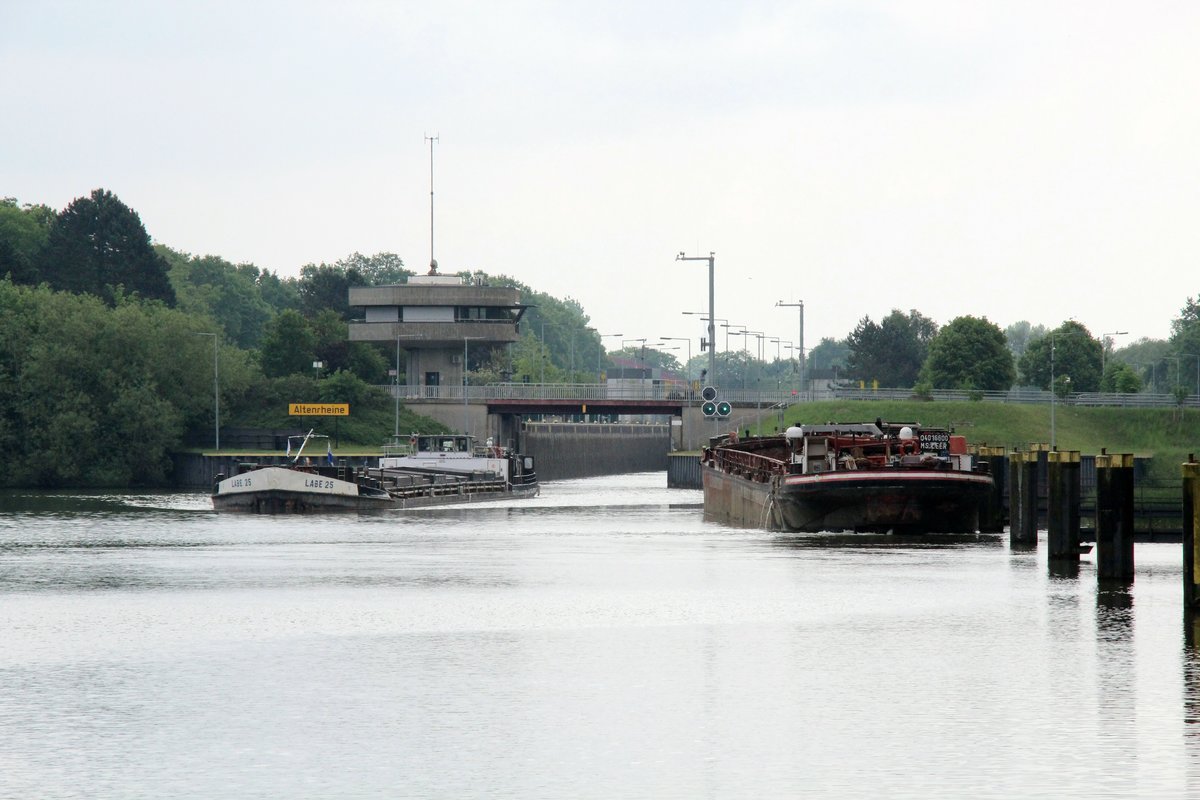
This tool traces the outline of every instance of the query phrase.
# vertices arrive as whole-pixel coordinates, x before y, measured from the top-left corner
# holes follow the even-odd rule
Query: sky
[[[688,337],[695,356],[706,324],[690,312],[709,310],[707,263],[674,258],[715,254],[716,318],[766,337],[764,357],[799,339],[799,308],[804,303],[804,346],[846,336],[862,318],[915,309],[941,325],[964,315],[1055,326],[1070,318],[1123,344],[1170,335],[1170,323],[1200,290],[1193,264],[1200,245],[1200,4],[1185,2],[622,2],[256,2],[0,0],[0,195],[60,208],[102,186],[137,211],[154,241],[194,255],[213,254],[294,277],[304,264],[336,261],[352,253],[397,252],[411,269],[426,272],[430,256],[430,142],[433,135],[433,251],[443,273],[467,269],[512,277],[542,292],[578,301],[611,350],[623,340]]]

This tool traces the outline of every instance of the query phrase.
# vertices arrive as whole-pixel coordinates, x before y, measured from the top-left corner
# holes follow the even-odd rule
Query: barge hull
[[[395,507],[393,501],[346,495],[324,495],[283,490],[263,490],[265,491],[213,495],[214,510],[266,514],[319,513],[337,511],[358,511],[381,510]]]
[[[929,473],[878,475],[794,483],[795,477],[757,481],[706,466],[703,473],[705,518],[731,526],[795,532],[846,531],[912,533],[974,533],[978,528],[979,499],[990,489],[990,478]]]
[[[797,486],[785,484],[775,499],[785,528],[792,531],[844,531],[914,533],[972,533],[977,530],[979,502],[989,489],[986,482],[967,482],[950,477],[906,475],[882,478],[814,483]]]
[[[704,465],[702,474],[704,495],[704,515],[706,519],[735,527],[754,528],[773,530],[781,530],[782,522],[774,505],[772,484],[748,480]]]

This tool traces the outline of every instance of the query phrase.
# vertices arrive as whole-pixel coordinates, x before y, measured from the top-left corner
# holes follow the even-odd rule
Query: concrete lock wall
[[[616,425],[553,423],[526,423],[522,429],[523,451],[534,457],[539,480],[545,481],[637,472],[666,470],[670,444],[670,425]]]

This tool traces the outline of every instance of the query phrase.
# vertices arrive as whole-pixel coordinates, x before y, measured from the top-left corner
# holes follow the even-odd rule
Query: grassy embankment
[[[827,401],[797,404],[785,412],[785,425],[837,421],[844,422],[873,420],[878,417],[888,421],[906,421],[951,428],[965,436],[970,444],[1025,448],[1034,443],[1048,443],[1050,439],[1050,409],[1048,405],[1016,404],[982,402],[860,401]],[[1131,409],[1107,407],[1080,407],[1059,403],[1055,412],[1056,443],[1059,450],[1077,450],[1085,454],[1097,454],[1105,447],[1109,453],[1132,453],[1138,457],[1154,457],[1154,477],[1168,480],[1179,478],[1178,464],[1186,460],[1189,453],[1200,454],[1200,409]],[[773,432],[778,424],[778,415],[764,415],[760,430],[765,433]]]

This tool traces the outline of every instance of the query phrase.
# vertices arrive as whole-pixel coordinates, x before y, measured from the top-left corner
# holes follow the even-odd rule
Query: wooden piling
[[[1038,452],[1014,453],[1010,460],[1010,547],[1014,549],[1035,549],[1037,544],[1038,499],[1037,482]]]
[[[1080,520],[1081,464],[1079,451],[1053,451],[1048,454],[1048,502],[1047,507],[1048,557],[1052,560],[1067,560],[1078,561],[1080,554]]]
[[[1200,463],[1196,462],[1194,455],[1189,454],[1188,462],[1181,465],[1183,504],[1184,514],[1182,522],[1183,538],[1184,606],[1189,611],[1200,610],[1200,568],[1196,561],[1200,556],[1200,550],[1196,547],[1200,539]]]
[[[980,447],[978,454],[979,459],[988,463],[990,473],[993,479],[993,487],[991,492],[980,501],[979,530],[984,533],[1002,533],[1005,522],[1004,494],[1008,475],[1008,461],[1006,447]]]
[[[1111,580],[1132,581],[1134,577],[1134,534],[1133,511],[1134,490],[1132,454],[1105,454],[1096,457],[1097,479],[1097,534],[1097,580]]]

